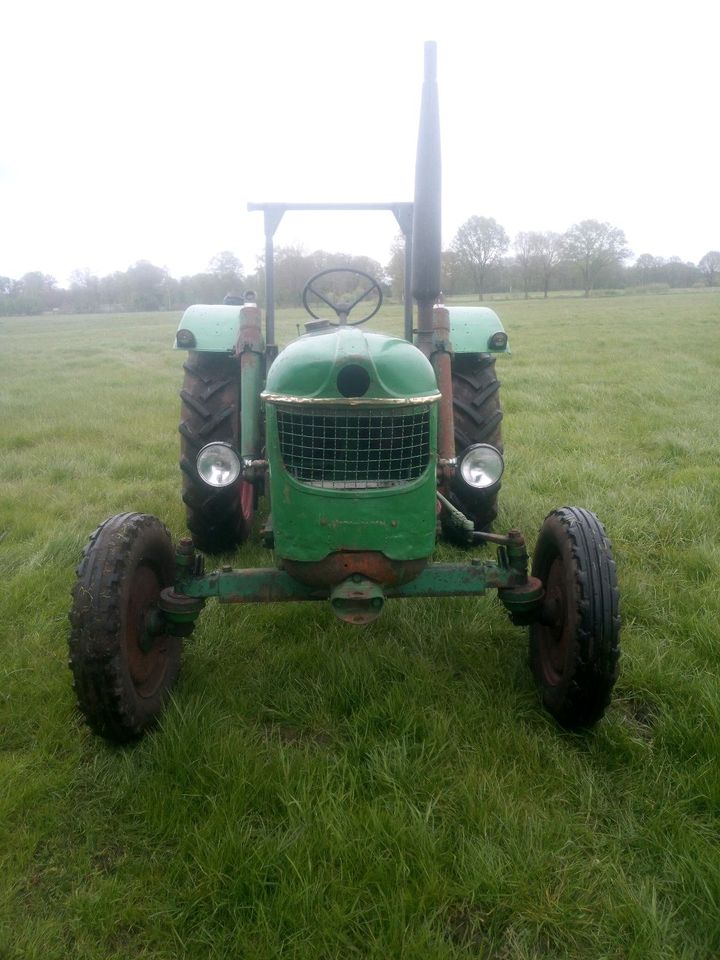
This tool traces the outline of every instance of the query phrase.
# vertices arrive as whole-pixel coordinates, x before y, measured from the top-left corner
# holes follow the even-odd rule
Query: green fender
[[[210,352],[233,353],[237,344],[242,314],[243,305],[192,305],[186,309],[177,330],[189,330],[196,339],[192,349],[202,352]],[[184,349],[175,342],[175,348]]]
[[[502,322],[496,313],[488,307],[452,306],[447,308],[450,316],[450,340],[454,354],[483,353],[510,353],[509,342],[499,349],[490,345],[490,337],[497,332],[505,332]]]

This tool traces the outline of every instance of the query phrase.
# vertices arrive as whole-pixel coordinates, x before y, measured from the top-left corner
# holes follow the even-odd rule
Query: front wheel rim
[[[561,557],[556,556],[549,567],[545,587],[545,611],[547,615],[544,623],[538,627],[539,633],[539,648],[541,667],[544,681],[553,687],[561,682],[565,673],[569,643],[567,624],[567,598],[565,582],[565,569]]]
[[[151,630],[161,589],[161,584],[154,570],[146,564],[141,564],[133,573],[129,587],[125,629],[125,649],[130,677],[136,693],[143,698],[149,698],[156,694],[162,685],[166,673],[169,637],[163,634],[157,635]]]

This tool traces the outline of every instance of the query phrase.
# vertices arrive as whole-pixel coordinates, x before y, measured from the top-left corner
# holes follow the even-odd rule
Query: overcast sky
[[[214,254],[229,248],[250,271],[263,248],[262,215],[246,213],[247,200],[376,201],[411,199],[424,39],[437,39],[443,155],[443,243],[449,244],[458,226],[473,213],[495,217],[511,236],[521,230],[563,230],[582,218],[598,218],[623,228],[633,252],[697,260],[710,249],[720,249],[720,123],[718,119],[720,1],[609,0],[399,3],[235,0],[108,2],[8,0],[2,16],[0,159],[0,274],[16,278],[33,269],[52,274],[64,285],[75,268],[104,275],[143,258],[168,268],[174,276],[203,271]],[[397,227],[389,213],[286,215],[276,242],[365,254],[385,262]]]

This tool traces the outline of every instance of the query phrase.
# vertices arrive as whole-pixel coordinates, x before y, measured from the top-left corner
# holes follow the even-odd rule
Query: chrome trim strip
[[[316,398],[300,397],[262,392],[260,397],[268,403],[281,404],[332,406],[366,406],[370,407],[385,406],[406,406],[428,404],[441,399],[440,392],[421,397],[393,398],[369,398],[365,397],[355,398]]]

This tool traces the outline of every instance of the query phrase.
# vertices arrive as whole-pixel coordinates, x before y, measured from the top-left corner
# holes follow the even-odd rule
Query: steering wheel
[[[308,303],[308,298],[311,293],[330,307],[336,314],[338,318],[337,322],[330,320],[331,325],[358,325],[364,323],[377,313],[383,301],[383,296],[381,288],[377,281],[370,275],[362,271],[349,268],[332,268],[320,272],[312,276],[305,284],[302,295],[303,305],[309,314],[315,319],[322,319],[311,308]],[[351,302],[336,303],[327,296],[319,291],[314,285],[316,281],[331,274],[349,274],[359,276],[368,282],[369,286]],[[370,313],[357,320],[348,321],[349,314],[361,301],[373,291],[377,291],[377,303]]]

